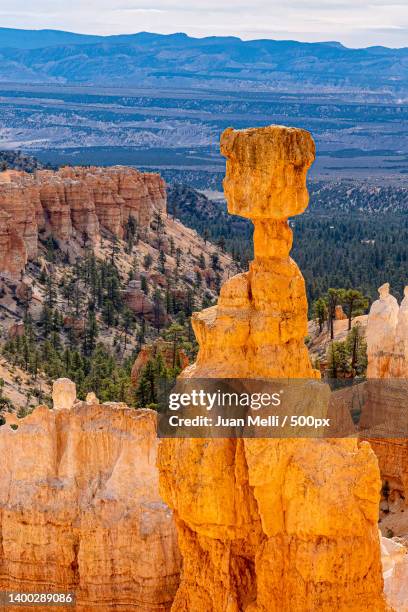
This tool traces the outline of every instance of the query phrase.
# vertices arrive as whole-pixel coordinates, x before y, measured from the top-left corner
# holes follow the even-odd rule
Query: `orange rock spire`
[[[292,232],[288,224],[288,216],[302,213],[308,205],[308,194],[306,186],[306,172],[314,160],[315,150],[314,143],[309,133],[302,130],[272,126],[267,128],[240,131],[226,130],[221,138],[221,151],[227,159],[227,170],[224,185],[229,212],[250,218],[254,221],[254,247],[255,257],[248,272],[233,277],[222,287],[218,305],[194,315],[192,324],[201,348],[196,363],[186,375],[205,378],[210,376],[251,378],[260,377],[314,377],[319,375],[312,370],[304,342],[307,331],[307,305],[304,280],[296,264],[288,255],[292,245]]]
[[[162,441],[159,448],[159,460],[161,495],[174,511],[183,559],[182,579],[172,609],[176,612],[303,612],[307,610],[360,612],[367,610],[384,611],[377,522],[380,482],[376,459],[368,444],[354,440],[258,439],[177,439]],[[193,325],[200,347],[196,363],[184,370],[183,377],[257,378],[263,377],[316,378],[305,345],[307,306],[303,277],[289,254],[293,237],[286,218],[304,211],[308,203],[306,173],[314,158],[314,143],[308,131],[278,126],[239,131],[225,130],[221,140],[221,150],[228,160],[224,186],[230,212],[251,218],[254,222],[255,257],[248,272],[231,278],[222,288],[218,305],[193,316]]]

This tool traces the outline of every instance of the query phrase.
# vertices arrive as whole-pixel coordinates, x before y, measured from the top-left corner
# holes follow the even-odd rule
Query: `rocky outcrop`
[[[28,417],[14,421],[0,427],[0,455],[2,459],[0,478],[0,590],[65,592],[75,591],[78,611],[136,610],[146,612],[169,610],[178,583],[180,561],[172,513],[159,497],[156,463],[156,414],[148,410],[135,411],[122,404],[98,404],[96,398],[90,397],[88,402],[77,402],[71,409],[67,409],[73,398],[70,394],[65,407],[59,403],[55,411],[41,405]],[[59,392],[65,386],[59,382]]]
[[[346,314],[344,312],[343,308],[341,304],[337,304],[335,308],[335,320],[337,321],[342,320],[346,320],[347,318]]]
[[[378,290],[380,298],[372,304],[368,318],[366,334],[368,363],[367,374],[368,378],[385,378],[389,373],[391,358],[394,350],[395,336],[398,318],[399,307],[396,298],[389,293],[390,288],[389,283],[385,283]]]
[[[164,181],[156,174],[145,174],[129,168],[117,166],[109,168],[88,167],[65,167],[56,172],[45,170],[39,170],[33,175],[22,172],[8,173],[7,180],[0,181],[0,239],[6,250],[0,263],[0,272],[6,272],[16,277],[25,266],[24,257],[17,258],[15,245],[9,246],[7,235],[11,232],[24,244],[27,259],[35,259],[38,251],[38,233],[42,231],[52,236],[69,252],[69,242],[76,239],[81,245],[87,240],[95,242],[99,239],[101,230],[105,229],[117,237],[122,239],[129,214],[133,216],[141,229],[147,230],[156,213],[166,214],[166,194]],[[6,228],[11,219],[11,227]],[[12,266],[8,260],[14,261]]]
[[[381,537],[382,562],[384,573],[384,589],[389,603],[395,612],[408,612],[408,551],[407,547],[391,539]]]
[[[19,277],[27,262],[27,250],[23,239],[19,236],[14,228],[11,215],[5,211],[0,209],[0,273],[1,275],[15,279]]]
[[[73,234],[73,229],[71,217],[71,211],[65,196],[65,189],[62,181],[50,171],[40,171],[39,175],[40,181],[39,183],[40,197],[43,218],[41,223],[55,239],[65,242],[69,240]]]
[[[124,227],[130,215],[132,215],[141,228],[147,228],[154,216],[155,212],[166,214],[166,195],[165,184],[158,174],[148,173],[142,173],[130,168],[116,166],[108,168],[90,167],[91,168],[71,167],[62,168],[59,173],[63,182],[71,186],[77,184],[81,185],[88,190],[89,194],[83,199],[78,198],[73,188],[74,198],[70,202],[71,209],[75,201],[88,204],[87,208],[93,211],[93,207],[89,205],[89,201],[93,202],[95,212],[101,226],[110,231],[118,237],[122,237]]]
[[[154,308],[153,302],[148,298],[146,294],[141,288],[141,281],[137,280],[131,280],[123,294],[123,298],[126,305],[129,308],[137,315],[152,315]]]
[[[379,438],[375,439],[371,439],[370,443],[378,459],[380,469],[381,477],[388,490],[387,497],[387,503],[392,505],[394,502],[398,502],[402,499],[405,500],[405,505],[408,505],[408,440],[400,438]]]
[[[390,378],[408,378],[408,286],[406,286],[404,290],[404,296],[399,309],[395,333],[394,348],[391,361],[390,370]]]
[[[23,173],[16,173],[10,177],[10,182],[0,182],[0,211],[10,214],[11,227],[17,236],[24,241],[28,257],[31,258],[35,257],[37,253],[37,238],[38,234],[37,215],[37,209],[39,204],[38,193],[38,189],[33,185],[28,176]]]
[[[188,366],[189,362],[188,356],[182,348],[178,346],[174,346],[173,342],[166,341],[162,339],[158,339],[151,344],[142,346],[133,365],[131,372],[131,379],[133,387],[137,387],[141,374],[148,361],[160,354],[166,367],[174,369],[176,366],[182,370]]]
[[[367,369],[366,398],[362,413],[361,422],[363,426],[371,426],[372,435],[368,434],[369,441],[378,459],[382,480],[387,490],[388,502],[394,503],[404,499],[408,505],[408,444],[406,438],[398,436],[398,432],[406,432],[406,406],[408,390],[408,286],[404,292],[405,296],[400,307],[396,299],[389,294],[389,283],[379,288],[380,299],[371,306],[367,327],[368,368]],[[380,430],[381,436],[376,435]]]
[[[73,406],[76,400],[76,386],[74,382],[67,378],[61,378],[56,380],[53,384],[52,395],[53,402],[53,406],[55,410],[64,410],[62,409],[70,410]]]
[[[254,439],[168,439],[161,441],[159,449],[160,486],[163,498],[174,511],[183,561],[181,581],[172,610],[195,612],[239,612],[303,612],[307,610],[384,611],[379,543],[377,527],[380,481],[376,458],[367,443],[359,444],[356,440]],[[293,235],[287,223],[288,216],[301,213],[307,207],[306,173],[314,158],[314,142],[306,131],[276,126],[266,128],[224,132],[220,147],[227,160],[227,172],[224,185],[230,212],[253,219],[255,256],[248,272],[231,278],[222,288],[218,306],[193,315],[193,325],[200,347],[196,362],[182,373],[183,378],[231,377],[252,378],[260,377],[315,378],[319,375],[311,366],[304,341],[307,331],[307,306],[302,275],[289,255]]]

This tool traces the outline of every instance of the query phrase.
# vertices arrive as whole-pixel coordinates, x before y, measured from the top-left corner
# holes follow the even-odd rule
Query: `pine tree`
[[[353,317],[363,313],[368,306],[368,299],[359,291],[355,289],[346,290],[343,298],[343,302],[345,306],[348,319],[348,329],[351,330],[352,320]]]
[[[147,272],[147,270],[149,270],[153,262],[153,259],[151,255],[150,254],[146,254],[143,259],[143,266]]]
[[[326,298],[328,310],[328,319],[331,341],[334,337],[334,323],[336,310],[336,306],[340,304],[344,301],[345,294],[345,290],[341,288],[339,289],[329,288]]]
[[[327,320],[328,312],[327,304],[324,298],[318,298],[313,304],[313,316],[317,319],[319,327],[319,333],[321,333],[325,322]]]
[[[160,249],[158,258],[159,270],[162,274],[165,274],[165,268],[166,256],[163,250],[161,250]]]

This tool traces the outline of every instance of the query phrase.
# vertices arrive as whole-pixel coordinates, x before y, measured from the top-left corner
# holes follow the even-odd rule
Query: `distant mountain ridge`
[[[14,30],[0,27],[0,82],[61,83],[89,84],[122,87],[148,86],[216,88],[221,89],[269,89],[278,87],[290,90],[336,91],[340,89],[392,92],[397,95],[405,95],[408,89],[408,48],[394,49],[383,47],[371,47],[363,49],[350,49],[337,42],[307,43],[292,41],[258,40],[245,41],[234,37],[221,37],[193,38],[181,33],[166,35],[143,32],[128,35],[98,36],[50,30]]]
[[[67,31],[48,29],[33,30],[8,28],[0,27],[0,48],[9,47],[24,49],[32,49],[63,45],[95,44],[104,42],[146,44],[153,42],[158,42],[166,44],[171,44],[182,41],[194,44],[209,44],[222,42],[226,43],[243,42],[239,37],[231,36],[227,37],[215,36],[198,38],[190,37],[186,33],[160,34],[141,31],[137,33],[113,35],[100,35],[76,33]],[[336,41],[329,41],[320,43],[298,43],[302,44],[320,44],[345,48],[342,44]],[[281,41],[285,42],[296,42],[294,41]]]

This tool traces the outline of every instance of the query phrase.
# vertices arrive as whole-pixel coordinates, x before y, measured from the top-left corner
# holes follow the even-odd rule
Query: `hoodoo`
[[[398,321],[399,307],[396,298],[390,294],[390,286],[388,282],[378,288],[379,299],[374,302],[371,307],[368,319],[367,328],[367,345],[368,361],[367,376],[370,378],[385,378],[389,375],[390,363],[393,357],[396,332]]]
[[[380,480],[376,458],[369,445],[355,440],[257,439],[176,439],[162,441],[159,448],[160,487],[163,498],[174,511],[183,561],[182,577],[172,610],[195,612],[303,612],[307,610],[360,612],[385,610],[377,526]],[[218,305],[193,315],[193,325],[200,347],[196,363],[186,369],[182,376],[198,378],[258,377],[317,378],[319,374],[312,368],[304,342],[307,331],[307,306],[303,276],[289,254],[293,240],[287,217],[302,213],[308,205],[306,174],[314,159],[315,149],[311,135],[304,130],[275,126],[237,131],[228,128],[222,136],[221,151],[228,161],[224,185],[229,212],[253,219],[255,258],[248,272],[231,278],[222,288]]]
[[[387,483],[389,501],[408,504],[408,440],[404,434],[407,425],[406,412],[406,402],[408,387],[408,286],[404,290],[404,297],[399,307],[397,299],[389,294],[390,285],[387,283],[378,289],[381,298],[372,304],[368,318],[367,333],[368,362],[365,404],[363,408],[362,423],[366,414],[366,423],[375,425],[382,424],[382,435],[377,436],[375,430],[369,437],[369,441],[377,456],[383,483]]]

